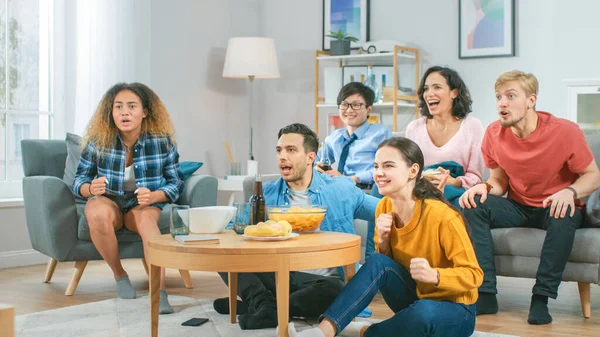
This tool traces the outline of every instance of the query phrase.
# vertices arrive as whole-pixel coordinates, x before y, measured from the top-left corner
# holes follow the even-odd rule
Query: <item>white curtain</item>
[[[70,34],[70,38],[76,40],[67,47],[74,60],[68,67],[74,67],[73,73],[66,80],[74,81],[73,85],[65,84],[71,90],[66,90],[67,94],[73,94],[75,99],[66,101],[71,103],[73,111],[66,114],[74,117],[70,119],[66,118],[66,123],[72,121],[73,125],[66,125],[66,129],[82,135],[103,94],[112,86],[119,82],[140,82],[150,85],[150,2],[145,0],[70,0],[66,5],[71,5],[75,12],[75,20],[70,20],[70,25],[74,25],[74,33]],[[66,106],[67,112],[71,108]]]

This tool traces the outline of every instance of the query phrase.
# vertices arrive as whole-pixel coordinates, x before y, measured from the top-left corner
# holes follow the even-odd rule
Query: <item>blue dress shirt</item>
[[[368,221],[374,221],[375,216],[375,212],[379,199],[365,193],[355,185],[355,183],[349,179],[334,179],[313,169],[313,177],[307,191],[309,197],[312,205],[325,205],[328,209],[325,217],[320,226],[320,230],[324,231],[339,232],[352,234],[356,234],[354,226],[354,219],[360,219]],[[263,186],[263,193],[266,206],[285,205],[290,205],[289,194],[290,196],[290,190],[286,182],[281,178],[275,181],[265,182]],[[338,273],[343,280],[343,268],[340,267]],[[227,228],[231,228],[234,225],[230,222]],[[249,214],[244,214],[244,216],[249,216]]]
[[[393,135],[386,126],[381,124],[370,124],[366,122],[353,132],[358,137],[350,146],[344,169],[344,176],[357,176],[362,184],[373,184],[373,179],[374,168],[373,164],[376,151],[379,144]],[[325,140],[325,147],[332,164],[339,162],[344,145],[350,141],[350,136],[346,128],[341,128],[332,132]],[[317,161],[321,161],[324,149],[319,150]]]

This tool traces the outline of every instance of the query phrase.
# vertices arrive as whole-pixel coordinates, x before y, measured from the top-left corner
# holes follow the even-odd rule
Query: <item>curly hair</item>
[[[458,89],[458,96],[453,100],[452,107],[452,114],[455,118],[462,119],[466,117],[466,115],[472,111],[472,100],[468,88],[456,71],[450,68],[437,66],[433,66],[426,71],[421,80],[418,91],[420,112],[422,116],[425,116],[429,119],[434,118],[429,111],[423,96],[424,94],[424,88],[427,77],[432,73],[438,73],[446,79],[447,83],[451,90]]]
[[[115,146],[116,138],[119,131],[113,119],[112,114],[114,102],[116,95],[122,91],[129,90],[139,97],[143,108],[147,115],[142,121],[141,130],[141,134],[146,133],[154,135],[169,136],[173,142],[175,131],[166,108],[156,93],[147,86],[141,83],[135,83],[119,83],[110,88],[103,96],[95,112],[90,121],[81,143],[83,148],[90,143],[94,143],[99,153],[100,153]]]

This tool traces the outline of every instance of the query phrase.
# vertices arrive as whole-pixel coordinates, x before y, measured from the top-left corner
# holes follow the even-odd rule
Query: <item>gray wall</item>
[[[227,172],[228,161],[221,141],[227,141],[233,146],[236,156],[243,161],[247,158],[248,134],[248,84],[246,80],[222,78],[221,74],[228,38],[238,36],[267,36],[274,37],[278,51],[281,79],[255,80],[254,100],[255,134],[255,152],[261,173],[277,172],[274,150],[278,128],[293,122],[301,122],[313,126],[313,96],[314,52],[321,47],[322,1],[260,0],[195,1],[191,0],[166,1],[152,0],[151,5],[151,73],[151,85],[167,105],[174,121],[182,160],[202,160],[206,165],[199,172],[219,176]],[[516,1],[517,57],[458,60],[458,10],[456,1],[440,0],[419,1],[401,0],[373,0],[371,4],[371,38],[405,41],[422,50],[423,69],[434,64],[446,65],[457,69],[472,92],[474,115],[486,125],[496,119],[493,85],[496,77],[507,70],[518,69],[534,73],[540,81],[538,108],[562,117],[567,115],[566,89],[562,79],[600,78],[600,67],[597,60],[600,50],[595,38],[595,13],[600,12],[600,2],[593,0],[579,0],[568,2],[557,0],[538,0]],[[30,250],[22,208],[0,208],[0,265],[9,252]]]

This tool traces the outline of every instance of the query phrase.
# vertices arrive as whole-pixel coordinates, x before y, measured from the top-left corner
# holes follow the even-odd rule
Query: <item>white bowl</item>
[[[235,207],[231,206],[211,206],[207,207],[198,207],[189,209],[189,229],[191,233],[200,233],[204,234],[213,233],[218,233],[222,232],[233,217],[235,212]]]

